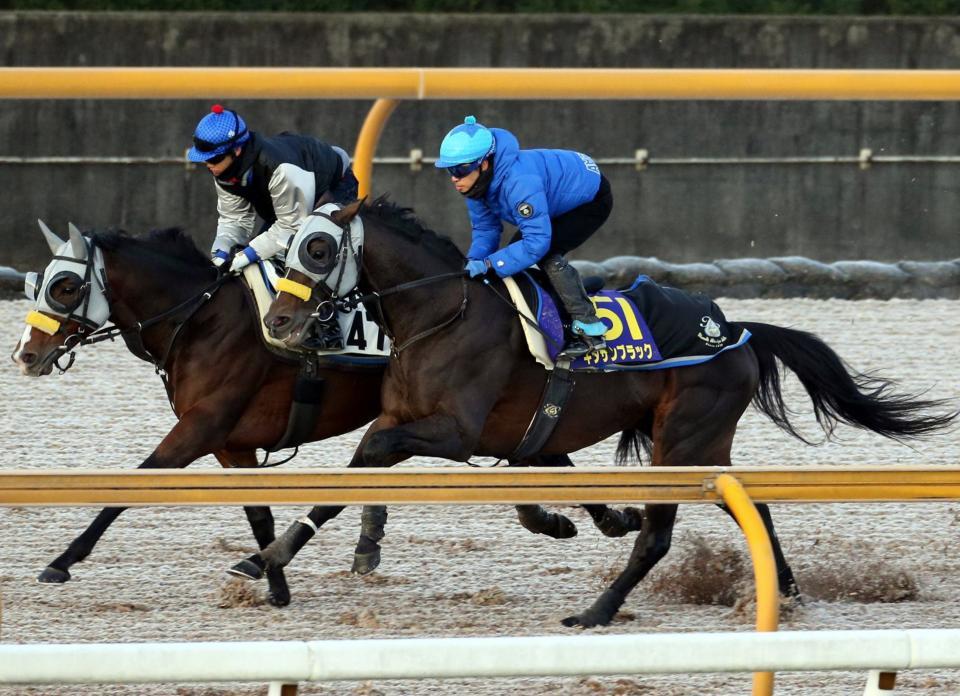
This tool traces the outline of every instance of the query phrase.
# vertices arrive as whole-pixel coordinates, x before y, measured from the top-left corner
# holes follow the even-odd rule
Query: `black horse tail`
[[[949,408],[948,400],[924,400],[913,394],[891,393],[892,381],[854,371],[826,343],[811,333],[762,323],[737,322],[738,326],[748,329],[753,335],[749,343],[758,359],[760,376],[758,390],[753,400],[754,405],[782,429],[808,444],[812,444],[796,431],[788,417],[791,411],[784,403],[781,385],[781,369],[777,361],[796,374],[811,398],[817,421],[828,437],[832,438],[837,422],[869,430],[898,441],[914,438],[948,428],[958,415],[957,411],[936,414],[929,411]]]
[[[652,449],[653,445],[652,440],[647,433],[639,429],[629,429],[622,432],[617,447],[615,457],[615,461],[617,465],[626,465],[630,463],[631,459],[635,459],[638,463],[642,464],[644,459],[643,454],[645,453],[648,461],[652,458]]]

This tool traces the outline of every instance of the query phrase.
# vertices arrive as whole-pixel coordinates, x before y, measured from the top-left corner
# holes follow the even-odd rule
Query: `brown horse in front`
[[[518,446],[543,390],[547,373],[528,353],[516,312],[503,301],[504,287],[495,279],[491,287],[462,277],[463,256],[450,241],[424,229],[408,212],[381,199],[368,208],[356,203],[333,214],[325,231],[292,243],[290,253],[317,260],[317,267],[330,268],[331,239],[347,233],[355,215],[363,221],[363,250],[355,269],[359,291],[377,311],[395,346],[409,346],[393,355],[384,381],[383,410],[365,434],[349,466],[389,466],[415,455],[466,461],[471,455],[504,456]],[[789,422],[780,386],[781,363],[796,374],[810,396],[816,417],[829,436],[838,421],[897,439],[918,437],[948,427],[957,415],[928,412],[944,404],[890,392],[888,381],[850,372],[834,351],[812,334],[760,323],[737,323],[753,334],[748,344],[697,365],[652,371],[576,373],[575,387],[542,454],[569,453],[621,432],[620,455],[647,449],[655,466],[729,466],[737,424],[751,401],[780,427],[800,438]],[[629,592],[669,550],[677,505],[648,505],[627,567],[588,609],[563,621],[567,625],[591,626],[609,623]],[[314,308],[291,295],[280,295],[265,320],[275,336],[282,337],[298,330]],[[286,533],[260,554],[270,567],[283,566],[314,532],[302,525],[294,534]],[[308,515],[316,527],[339,512],[339,508],[319,507]],[[323,276],[288,271],[288,279],[316,288]],[[341,277],[343,271],[335,266],[328,277]]]
[[[53,320],[51,333],[29,325],[12,356],[26,376],[48,375],[67,350],[87,340],[109,315],[131,352],[161,369],[169,398],[178,421],[139,468],[179,469],[210,453],[225,467],[255,467],[257,450],[273,447],[285,432],[299,366],[266,350],[248,294],[237,277],[220,278],[207,257],[180,230],[162,230],[140,239],[113,232],[82,236],[73,228],[68,243],[44,230],[56,258],[45,271],[46,281],[37,283],[38,307],[58,309],[56,322],[49,316],[35,320],[41,327]],[[379,411],[384,365],[346,369],[334,365],[320,368],[317,376],[324,381],[320,414],[305,441],[314,441],[349,432],[371,421]],[[82,534],[38,575],[40,583],[62,583],[70,580],[70,567],[88,557],[98,540],[125,508],[105,507]],[[387,510],[382,506],[368,506],[363,509],[361,530],[353,570],[363,574],[376,568]],[[517,507],[521,523],[529,530],[556,538],[573,537],[577,528],[565,517],[532,504]],[[603,533],[617,537],[639,527],[639,515],[629,508],[622,512],[599,505],[585,506]],[[274,519],[269,506],[248,506],[244,509],[260,549],[267,547],[275,538]],[[267,569],[271,603],[284,607],[291,599],[282,568]],[[230,572],[259,579],[266,569],[244,561]],[[565,456],[523,463],[563,466],[571,463]],[[100,300],[104,315],[93,322],[88,315]]]

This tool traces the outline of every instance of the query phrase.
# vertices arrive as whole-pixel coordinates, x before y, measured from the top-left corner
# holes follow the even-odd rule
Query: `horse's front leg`
[[[293,522],[284,533],[266,548],[235,565],[229,572],[258,580],[267,570],[285,567],[326,522],[335,517],[343,510],[344,506],[327,506],[314,506],[305,516]],[[378,541],[384,537],[383,529],[386,519],[386,506],[364,506],[361,533],[355,553],[353,571],[364,575],[376,568],[380,561]],[[362,453],[370,438],[380,430],[393,427],[397,421],[390,417],[382,414],[371,425],[363,437],[348,467],[375,466],[366,462]]]
[[[572,538],[577,535],[577,529],[574,523],[564,515],[549,511],[541,505],[528,504],[515,506],[520,524],[529,531],[549,536],[556,539]],[[582,506],[589,514],[595,525],[606,537],[621,537],[631,531],[640,531],[642,524],[642,512],[636,508],[628,507],[621,511],[603,504],[587,504]],[[540,455],[515,462],[511,461],[509,466],[549,466],[554,467],[575,466],[567,454]]]
[[[186,412],[152,453],[136,468],[143,469],[164,469],[183,468],[201,456],[210,453],[209,441],[216,440],[216,432],[226,433],[227,429],[219,425],[219,419],[211,418],[209,413]],[[109,527],[126,508],[120,507],[109,507],[103,509],[83,532],[70,543],[66,550],[46,567],[36,579],[42,583],[64,583],[71,579],[70,569],[73,565],[87,558],[99,540]]]
[[[631,591],[666,554],[670,548],[673,528],[677,509],[677,505],[656,504],[645,507],[643,526],[636,540],[627,566],[615,580],[588,609],[579,614],[563,619],[562,623],[566,626],[581,626],[586,628],[609,624]]]
[[[244,511],[254,536],[260,549],[264,548],[275,540],[275,527],[273,514],[269,506],[244,506]],[[270,604],[280,607],[289,605],[291,597],[289,587],[282,569],[274,569],[267,573],[269,587],[267,597]],[[213,454],[224,468],[252,468],[257,466],[256,452],[252,450],[239,452],[235,451],[218,451]]]

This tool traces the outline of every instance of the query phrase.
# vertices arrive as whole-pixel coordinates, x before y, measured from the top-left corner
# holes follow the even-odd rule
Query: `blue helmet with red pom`
[[[193,145],[188,153],[188,159],[193,162],[205,162],[224,154],[232,149],[241,145],[249,139],[250,134],[243,119],[234,111],[217,104],[211,106],[211,111],[200,120],[193,135]]]

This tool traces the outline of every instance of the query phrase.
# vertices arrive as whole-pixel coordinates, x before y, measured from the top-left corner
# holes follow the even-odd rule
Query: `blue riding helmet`
[[[200,120],[194,132],[193,139],[194,144],[188,152],[188,159],[192,162],[205,162],[223,155],[232,149],[241,145],[249,139],[250,134],[243,119],[233,110],[226,109],[218,104],[211,106],[211,112]]]
[[[448,132],[440,145],[440,155],[434,166],[438,168],[446,168],[453,176],[460,177],[465,176],[479,167],[482,161],[495,152],[496,143],[493,135],[489,129],[478,123],[475,117],[471,115],[466,117],[463,124],[457,126]]]

